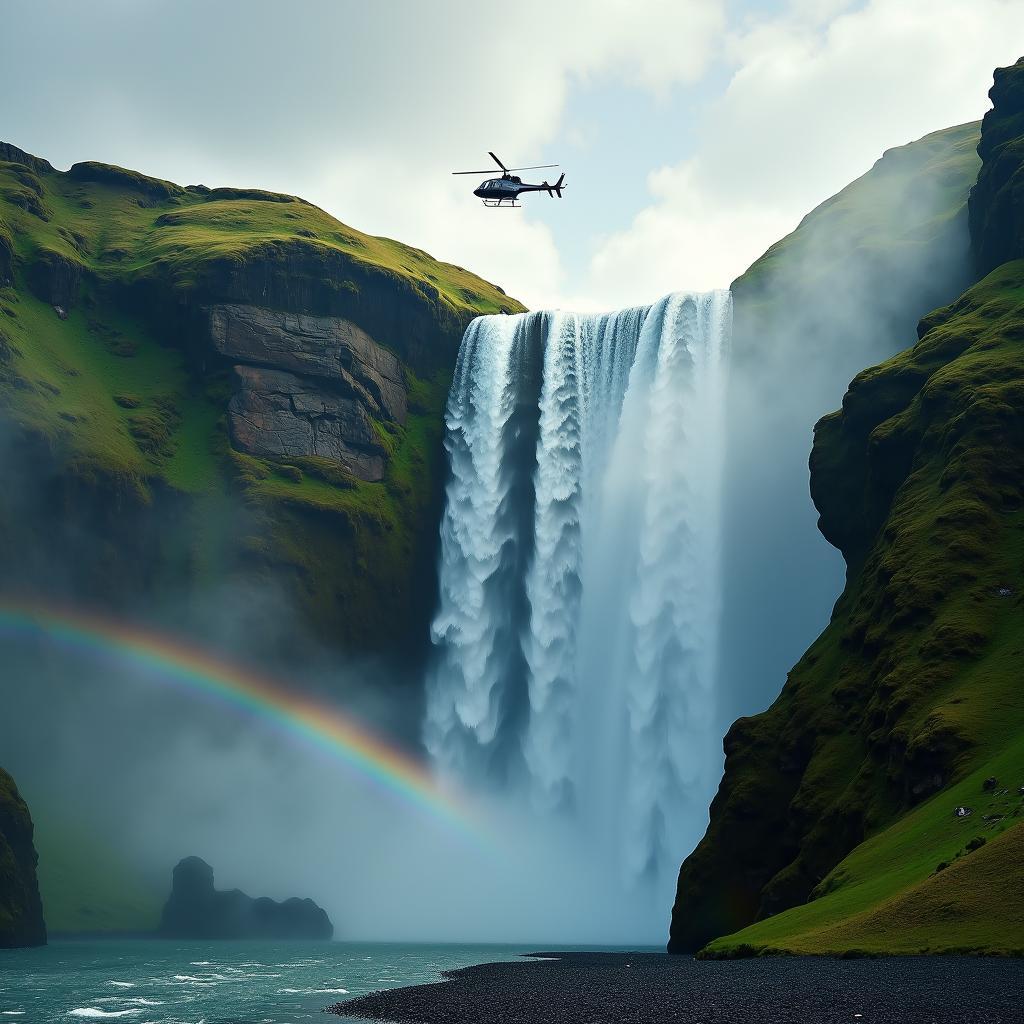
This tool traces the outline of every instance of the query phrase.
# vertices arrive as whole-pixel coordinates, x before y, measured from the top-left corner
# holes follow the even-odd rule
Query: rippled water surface
[[[0,1021],[33,1023],[123,1019],[128,1024],[275,1024],[321,1018],[322,1007],[349,997],[380,989],[439,980],[441,971],[476,963],[512,959],[529,950],[525,947],[482,945],[443,945],[403,944],[126,941],[60,941],[38,949],[0,951]]]

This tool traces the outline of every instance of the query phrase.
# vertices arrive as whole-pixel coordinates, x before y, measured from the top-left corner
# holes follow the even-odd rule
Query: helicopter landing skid
[[[485,206],[491,208],[497,208],[501,207],[510,208],[521,208],[522,204],[515,199],[505,199],[493,200],[483,199],[482,201]]]

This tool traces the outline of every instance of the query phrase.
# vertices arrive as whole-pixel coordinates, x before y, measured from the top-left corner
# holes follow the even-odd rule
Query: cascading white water
[[[725,358],[731,315],[729,292],[671,295],[652,306],[598,316],[555,313],[478,318],[466,330],[445,419],[451,474],[442,529],[441,604],[432,630],[438,657],[428,685],[425,743],[441,770],[504,792],[530,792],[536,806],[573,822],[627,882],[671,878],[701,832],[720,765],[719,738],[711,734],[719,608],[718,536]]]

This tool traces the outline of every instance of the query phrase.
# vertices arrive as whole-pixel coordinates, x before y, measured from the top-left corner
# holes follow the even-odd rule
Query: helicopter
[[[486,207],[521,207],[518,198],[522,193],[546,191],[549,196],[562,198],[562,191],[565,186],[563,172],[555,183],[549,184],[546,180],[540,184],[523,183],[520,177],[511,172],[554,167],[558,164],[544,165],[516,168],[507,168],[504,164],[494,153],[489,151],[489,155],[501,169],[503,173],[501,177],[483,181],[473,194],[481,199]],[[471,174],[476,175],[489,173],[487,170],[477,171],[451,172],[455,175]]]

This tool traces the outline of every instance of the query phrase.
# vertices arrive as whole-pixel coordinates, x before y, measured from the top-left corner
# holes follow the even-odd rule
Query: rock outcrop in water
[[[266,897],[253,898],[238,890],[215,890],[213,868],[199,857],[187,857],[174,867],[171,894],[163,910],[159,930],[161,936],[167,938],[200,939],[285,939],[331,940],[334,928],[325,911],[309,899],[291,898],[279,903]]]
[[[45,944],[47,937],[36,873],[37,856],[33,842],[33,825],[28,807],[20,795],[13,778],[0,767],[0,947],[36,946]]]

